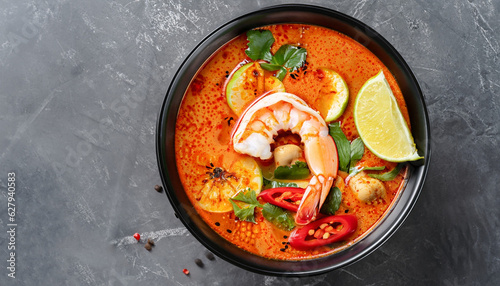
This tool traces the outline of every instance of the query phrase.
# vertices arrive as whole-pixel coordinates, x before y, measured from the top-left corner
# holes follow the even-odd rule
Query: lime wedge
[[[380,71],[377,75],[371,78],[363,85],[358,94],[355,102],[354,111],[354,119],[358,132],[364,143],[376,156],[387,161],[396,162],[400,162],[417,160],[424,157],[419,156],[412,136],[390,87],[382,71]]]
[[[250,188],[259,194],[262,188],[263,180],[262,174],[259,166],[255,160],[249,157],[245,157],[236,161],[227,169],[215,167],[208,171],[206,176],[200,177],[201,189],[193,195],[201,208],[210,212],[227,212],[233,210],[232,206],[229,199],[235,195],[241,190]]]
[[[230,108],[239,116],[251,101],[264,92],[264,72],[259,63],[255,62],[251,62],[235,69],[228,78],[224,86],[227,102]]]
[[[349,101],[349,90],[347,84],[341,76],[333,70],[325,68],[318,69],[318,74],[322,76],[321,81],[322,85],[318,95],[318,105],[319,111],[323,118],[328,122],[338,119],[343,113]]]

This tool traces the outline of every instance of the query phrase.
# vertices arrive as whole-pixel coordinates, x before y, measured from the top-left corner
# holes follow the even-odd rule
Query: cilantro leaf
[[[275,41],[271,31],[267,30],[251,30],[247,32],[248,47],[245,51],[248,57],[255,61],[260,60],[264,60],[269,63],[261,63],[262,68],[269,71],[277,71],[275,77],[282,81],[288,72],[288,70],[292,72],[298,69],[304,65],[307,55],[306,49],[296,46],[285,44],[287,45],[282,45],[274,55],[271,54],[271,47]]]
[[[256,192],[253,190],[249,188],[248,188],[244,191],[242,191],[232,198],[230,199],[240,201],[248,204],[252,204],[257,206],[261,206],[256,197]]]
[[[262,63],[260,64],[263,69],[270,71],[276,71],[284,68],[282,66],[277,64]]]
[[[276,65],[280,65],[290,69],[290,71],[298,70],[304,63],[307,55],[306,49],[299,47],[291,45],[282,45],[274,55],[269,63]]]
[[[298,161],[296,163],[291,166],[280,166],[275,169],[274,174],[274,178],[279,179],[288,179],[292,180],[303,179],[308,177],[310,172],[306,162]]]
[[[264,218],[275,225],[279,228],[288,231],[294,228],[295,226],[293,215],[288,211],[281,208],[273,205],[269,203],[265,203],[263,207],[262,212]]]
[[[266,70],[271,71],[278,71],[275,76],[281,81],[283,81],[284,78],[287,73],[287,70],[283,66],[274,64],[261,63],[261,67]]]
[[[334,215],[337,210],[339,209],[342,198],[342,194],[339,188],[337,187],[333,187],[330,191],[322,207],[321,208],[320,212],[327,215]]]
[[[353,166],[355,167],[351,167],[349,173],[349,177],[353,177],[357,174],[364,170],[384,170],[385,166],[366,167],[357,167]]]
[[[394,169],[388,172],[380,174],[369,174],[367,175],[373,178],[378,179],[382,181],[389,181],[394,180],[399,173],[404,164],[403,163],[399,163]]]
[[[351,147],[349,141],[343,132],[340,126],[340,122],[329,123],[329,133],[335,141],[338,153],[339,161],[339,169],[345,172],[348,172],[350,162],[351,158]]]
[[[251,59],[255,61],[261,59],[270,62],[273,56],[271,55],[270,49],[275,40],[273,36],[271,31],[267,30],[251,30],[247,32],[248,47],[245,52]]]
[[[249,207],[240,208],[234,201],[230,199],[231,205],[232,203],[233,209],[235,214],[240,220],[245,221],[256,223],[255,221],[254,210],[256,206],[255,205],[247,206]]]
[[[244,191],[242,191],[232,198],[229,198],[231,204],[232,204],[235,215],[242,221],[247,221],[255,223],[254,211],[256,207],[263,207],[257,200],[255,191],[248,188]],[[244,203],[242,208],[234,201],[239,201]]]
[[[264,189],[276,188],[281,187],[298,187],[298,185],[296,183],[292,182],[282,182],[270,180],[268,180],[264,178],[263,190]]]

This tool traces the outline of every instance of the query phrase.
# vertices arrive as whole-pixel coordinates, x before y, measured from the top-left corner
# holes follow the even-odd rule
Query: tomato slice
[[[280,187],[264,190],[257,196],[269,203],[288,210],[292,211],[297,212],[299,204],[304,194],[305,190],[304,188],[290,187]]]
[[[299,229],[297,229],[290,234],[289,241],[291,247],[300,250],[308,250],[320,246],[326,245],[343,240],[357,229],[357,217],[353,215],[334,215],[313,222]]]

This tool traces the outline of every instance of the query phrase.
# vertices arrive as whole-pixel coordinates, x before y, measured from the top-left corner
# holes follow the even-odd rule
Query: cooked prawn
[[[298,209],[295,219],[296,223],[302,225],[307,224],[315,219],[328,194],[338,170],[338,159],[336,146],[329,134],[327,125],[319,113],[312,109],[300,98],[295,95],[283,92],[263,96],[254,101],[242,114],[235,126],[231,135],[231,141],[235,151],[265,160],[272,157],[271,146],[279,130],[289,131],[299,135],[304,146],[305,157],[312,175]]]

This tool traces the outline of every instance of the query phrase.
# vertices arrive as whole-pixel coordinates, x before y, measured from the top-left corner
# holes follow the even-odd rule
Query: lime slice
[[[248,188],[255,190],[256,194],[259,194],[262,188],[263,180],[260,168],[255,160],[249,157],[245,157],[236,161],[226,170],[222,168],[215,167],[208,172],[207,175],[199,179],[203,182],[201,189],[195,194],[195,198],[202,209],[211,212],[227,212],[233,210],[232,206],[229,199],[235,195],[241,190]]]
[[[235,69],[228,78],[225,83],[224,88],[226,95],[227,102],[230,108],[239,116],[251,101],[264,92],[264,72],[259,63],[255,62],[251,62]]]
[[[273,76],[269,76],[265,78],[265,83],[264,88],[265,86],[265,92],[271,91],[274,92],[286,92],[285,87],[282,81],[281,81],[277,78]]]
[[[321,81],[322,85],[318,95],[318,102],[317,106],[322,117],[328,122],[338,119],[343,113],[349,101],[349,90],[347,84],[341,76],[333,70],[325,68],[321,68],[317,70],[322,77]]]
[[[396,162],[400,162],[417,160],[424,157],[419,156],[412,136],[390,87],[382,71],[380,71],[377,75],[371,78],[363,85],[358,94],[355,102],[354,111],[354,119],[358,132],[364,143],[376,156],[387,161]]]

